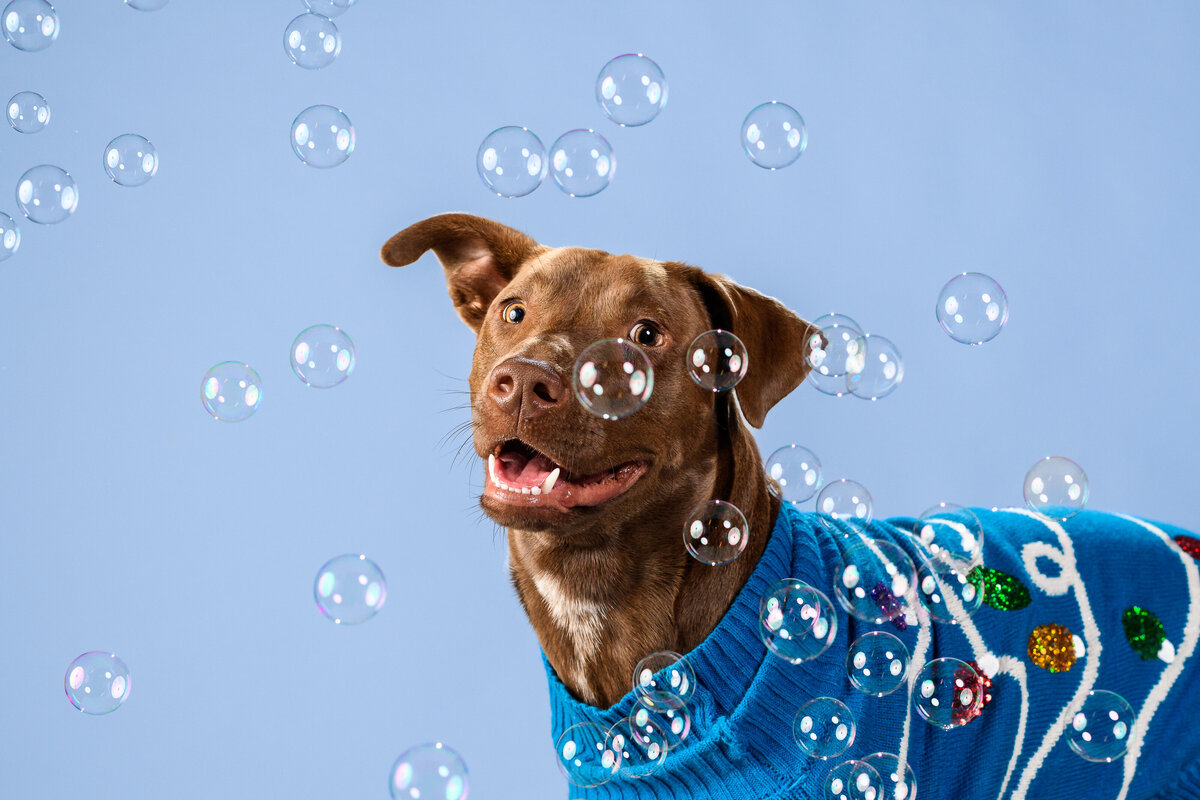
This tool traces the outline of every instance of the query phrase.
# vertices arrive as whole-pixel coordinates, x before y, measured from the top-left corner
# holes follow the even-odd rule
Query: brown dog
[[[441,214],[396,233],[382,248],[382,260],[390,266],[407,266],[432,249],[444,267],[450,296],[460,316],[478,335],[470,381],[475,452],[485,461],[484,512],[508,529],[512,580],[551,665],[575,696],[596,706],[609,706],[629,691],[636,662],[654,650],[690,651],[713,630],[756,565],[779,511],[779,501],[769,493],[760,455],[746,423],[760,428],[769,409],[801,383],[807,372],[802,346],[814,330],[777,301],[693,266],[579,248],[550,248],[500,223],[464,214]],[[606,421],[587,412],[573,396],[571,370],[582,350],[599,339],[624,337],[642,347],[655,369],[654,389],[647,405],[626,419]],[[716,569],[690,558],[683,545],[683,524],[690,509],[709,499],[725,499],[741,509],[749,522],[749,542],[740,559]],[[740,336],[751,357],[746,375],[733,392],[715,394],[696,385],[684,370],[684,352],[696,336],[717,327]]]

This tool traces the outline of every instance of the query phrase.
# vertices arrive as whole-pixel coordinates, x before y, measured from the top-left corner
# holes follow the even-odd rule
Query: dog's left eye
[[[646,322],[640,322],[634,326],[630,333],[630,339],[639,345],[645,347],[654,347],[662,344],[664,340],[664,336],[661,330],[652,323]]]
[[[518,323],[522,321],[525,315],[525,305],[519,302],[514,301],[507,304],[502,311],[502,316],[505,321],[512,323]]]

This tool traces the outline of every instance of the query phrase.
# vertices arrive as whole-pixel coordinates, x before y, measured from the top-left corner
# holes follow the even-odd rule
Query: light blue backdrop
[[[79,212],[57,227],[24,222],[21,252],[0,266],[0,643],[0,798],[383,798],[392,759],[409,744],[443,738],[471,765],[472,798],[560,797],[537,644],[507,581],[504,536],[475,509],[481,466],[440,439],[459,421],[473,337],[454,315],[432,256],[401,272],[382,267],[376,251],[389,234],[425,216],[453,209],[494,217],[555,245],[581,245],[694,262],[775,295],[808,318],[839,309],[899,344],[907,375],[898,393],[877,403],[827,398],[804,386],[776,408],[759,438],[763,451],[796,440],[821,454],[829,477],[853,476],[872,489],[879,515],[914,514],[940,500],[989,506],[1020,503],[1024,471],[1044,454],[1071,455],[1090,473],[1093,505],[1200,528],[1195,502],[1198,211],[1199,9],[1192,3],[929,3],[919,4],[363,1],[338,20],[346,44],[332,67],[310,74],[287,61],[280,39],[301,0],[177,1],[146,15],[113,0],[59,0],[62,34],[49,50],[29,55],[0,44],[0,96],[37,89],[53,106],[50,128],[31,137],[0,129],[0,209],[17,216],[13,187],[25,168],[48,161],[71,171],[80,186]],[[523,200],[500,200],[483,190],[472,161],[481,137],[502,124],[527,124],[548,143],[568,128],[594,126],[611,139],[619,161],[614,185],[594,199],[570,199],[550,183]],[[944,280],[964,269],[992,273],[1010,294],[1012,319],[999,339],[974,349],[952,342],[934,322],[933,303]],[[641,50],[663,65],[671,99],[661,118],[641,129],[617,129],[595,105],[592,80],[609,57]],[[310,597],[315,570],[331,555],[367,552],[389,577],[387,607],[368,625],[339,629],[319,615]],[[809,149],[797,164],[773,174],[753,166],[738,148],[737,129],[750,107],[772,98],[792,103],[808,121]],[[290,374],[286,355],[294,334],[316,321],[340,324],[358,343],[358,371],[335,390],[309,390]],[[130,701],[110,717],[83,717],[62,696],[67,663],[89,648],[118,652],[134,673]],[[345,165],[323,172],[300,165],[287,144],[291,118],[315,102],[341,106],[357,126],[357,150]],[[216,424],[198,402],[202,374],[227,358],[257,366],[266,385],[261,411],[241,425]],[[160,149],[160,173],[142,189],[116,187],[100,169],[105,142],[125,131],[144,134]]]

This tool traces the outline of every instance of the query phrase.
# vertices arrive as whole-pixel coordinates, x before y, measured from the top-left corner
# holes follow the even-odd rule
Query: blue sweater
[[[1200,564],[1173,540],[1186,531],[1121,516],[1086,511],[1064,523],[1047,522],[1024,510],[976,511],[985,529],[984,567],[1008,575],[1009,588],[1030,593],[1005,610],[985,604],[962,626],[924,620],[902,632],[890,625],[880,628],[847,616],[840,608],[838,634],[829,649],[815,660],[793,665],[768,652],[757,632],[759,601],[767,586],[780,578],[797,577],[833,597],[832,577],[846,543],[826,530],[816,515],[784,505],[761,560],[718,627],[686,657],[696,672],[698,689],[689,704],[692,732],[652,777],[636,780],[620,775],[596,789],[570,788],[570,798],[761,800],[823,800],[825,779],[833,764],[878,752],[898,753],[909,762],[923,800],[1066,798],[1200,800],[1200,682],[1195,651],[1200,632]],[[976,720],[947,732],[925,723],[913,710],[907,686],[879,699],[851,689],[844,669],[849,643],[867,630],[886,630],[901,637],[912,655],[909,686],[923,663],[943,655],[981,663],[993,671],[992,699]],[[1110,763],[1087,762],[1069,749],[1064,732],[1069,712],[1090,689],[1106,689],[1124,696],[1136,714],[1125,756]],[[834,696],[848,705],[858,721],[857,739],[845,754],[825,762],[806,756],[794,742],[791,723],[799,705],[817,696]],[[635,707],[632,693],[605,710],[574,700],[547,663],[554,743],[568,726],[588,720],[609,728]],[[1027,651],[1032,630],[1056,622],[1082,639],[1084,654],[1066,671],[1051,672],[1035,664]],[[1136,651],[1125,634],[1124,613],[1134,605],[1150,611],[1161,621],[1166,638],[1161,657]],[[895,519],[870,524],[869,536],[894,542],[916,556],[914,545],[902,529],[915,521]]]

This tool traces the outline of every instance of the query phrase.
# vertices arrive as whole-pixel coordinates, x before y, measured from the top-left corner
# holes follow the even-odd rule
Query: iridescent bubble
[[[294,120],[291,127],[291,146],[298,158],[307,165],[318,168],[330,168],[344,163],[352,154],[355,144],[355,133],[351,121],[341,110],[329,105],[316,105],[303,110]]]
[[[904,630],[909,609],[916,600],[912,596],[915,590],[916,571],[911,559],[904,550],[889,541],[866,539],[851,546],[845,551],[835,572],[834,589],[839,603],[855,617],[874,624],[880,624],[891,621],[897,628]]]
[[[115,183],[124,186],[131,187],[143,185],[156,175],[159,163],[156,149],[152,143],[144,137],[136,134],[123,134],[113,139],[105,148],[104,161],[104,170]]]
[[[821,393],[835,397],[841,397],[849,395],[850,391],[847,384],[846,376],[826,376],[814,370],[808,373],[805,382]]]
[[[306,385],[316,388],[330,388],[344,382],[353,371],[356,361],[354,344],[348,335],[338,327],[326,324],[317,324],[309,327],[300,332],[292,343],[290,363],[293,371]]]
[[[283,42],[286,53],[293,63],[303,68],[313,70],[325,67],[332,63],[340,53],[342,42],[337,26],[327,17],[316,13],[308,12],[299,15],[292,20],[285,29]]]
[[[596,84],[596,98],[604,112],[613,122],[625,127],[640,126],[652,121],[667,104],[668,86],[662,71],[654,61],[641,54],[625,54],[612,59],[600,71]]]
[[[846,374],[846,378],[848,390],[859,398],[873,401],[891,394],[902,381],[904,374],[902,357],[893,342],[881,336],[866,334],[864,338],[862,365],[860,370]]]
[[[59,21],[54,7],[45,0],[12,0],[5,7],[0,17],[0,28],[11,45],[17,49],[28,52],[39,51],[49,47],[58,36],[60,28]]]
[[[19,248],[21,239],[19,228],[12,217],[0,211],[0,261],[4,261],[16,253]]]
[[[440,742],[414,746],[401,754],[394,763],[391,769],[389,788],[392,797],[398,800],[411,800],[417,798],[435,798],[439,800],[467,800],[469,789],[468,770],[464,760],[454,749]]]
[[[914,538],[930,555],[934,561],[968,569],[972,565],[980,563],[984,541],[984,531],[978,516],[968,509],[951,503],[942,502],[926,510],[919,519],[915,531]]]
[[[918,596],[933,620],[958,625],[961,620],[974,614],[983,602],[982,582],[976,583],[968,580],[967,576],[970,565],[963,566],[932,560],[921,562],[917,575]]]
[[[498,196],[514,198],[527,195],[540,186],[548,172],[548,160],[545,148],[540,139],[527,128],[519,126],[505,126],[492,131],[482,142],[477,153],[476,165],[478,173],[486,186]]]
[[[883,792],[882,780],[875,768],[861,761],[849,760],[836,765],[830,772],[825,781],[825,800],[879,800]]]
[[[726,564],[736,559],[745,549],[748,539],[748,523],[742,512],[733,504],[719,500],[703,502],[691,510],[684,524],[683,537],[687,551],[697,560],[712,566]]]
[[[905,762],[901,762],[898,756],[894,754],[880,752],[865,757],[861,760],[873,767],[881,777],[884,789],[878,800],[916,800],[917,790],[917,783],[912,768]]]
[[[170,0],[125,0],[126,5],[132,8],[140,11],[149,12],[159,10],[167,5]]]
[[[657,651],[646,656],[636,665],[633,677],[633,689],[636,699],[650,709],[682,707],[687,704],[695,692],[696,680],[693,669],[684,657],[673,651]]]
[[[329,18],[333,18],[342,14],[356,3],[356,0],[304,0],[310,11]]]
[[[737,336],[727,331],[716,329],[702,333],[693,340],[687,351],[685,358],[688,371],[695,383],[703,388],[716,392],[732,389],[742,380],[748,368],[748,354],[744,344]]]
[[[770,101],[756,107],[749,112],[742,124],[741,139],[743,149],[754,164],[767,169],[774,170],[790,165],[802,155],[807,143],[806,127],[802,116],[789,105],[776,101]]]
[[[946,730],[966,724],[977,716],[983,701],[983,687],[979,673],[969,664],[957,658],[944,658],[932,659],[924,665],[918,673],[912,687],[912,702],[919,716],[933,726]]]
[[[841,755],[853,744],[856,732],[854,716],[845,704],[833,697],[818,697],[801,705],[793,721],[793,735],[799,747],[809,756],[823,760]]]
[[[1007,298],[1003,288],[987,274],[970,272],[954,276],[942,289],[937,302],[936,315],[943,330],[954,340],[965,344],[976,345],[989,341],[997,336],[1007,322],[1009,311]]]
[[[257,372],[247,364],[234,361],[218,363],[206,373],[202,381],[202,402],[207,412],[217,420],[229,422],[240,422],[250,417],[259,407],[261,400],[261,380]]]
[[[817,495],[816,508],[824,525],[834,533],[849,535],[866,528],[873,517],[873,501],[871,495],[862,484],[852,480],[843,478],[826,484]]]
[[[1129,703],[1118,694],[1103,690],[1095,690],[1088,693],[1082,704],[1071,714],[1067,730],[1067,742],[1072,751],[1086,760],[1096,762],[1110,762],[1124,755],[1128,746],[1128,740],[1135,722],[1135,715]]]
[[[903,642],[893,634],[881,631],[872,631],[859,636],[849,647],[846,662],[847,675],[852,686],[865,694],[881,697],[891,693],[906,682],[910,663],[910,654]]]
[[[824,653],[836,637],[838,626],[836,610],[826,595],[805,582],[792,578],[777,581],[770,585],[760,600],[758,629],[761,638],[771,652],[789,662],[795,664],[814,659]]]
[[[587,788],[599,786],[613,779],[621,765],[619,751],[612,748],[608,739],[607,730],[592,722],[580,722],[566,729],[556,743],[557,762],[560,770],[570,784]]]
[[[374,617],[384,605],[386,598],[386,580],[381,570],[372,560],[361,554],[346,554],[331,559],[319,569],[314,582],[314,597],[319,610],[334,623],[349,625],[364,623]]]
[[[768,486],[772,494],[794,505],[798,505],[810,499],[820,488],[822,476],[822,466],[817,456],[810,449],[794,444],[790,444],[776,450],[766,460],[766,471],[769,478]]]
[[[6,109],[6,116],[11,127],[21,133],[30,134],[39,132],[45,128],[50,118],[51,112],[49,105],[43,96],[36,92],[30,91],[23,91],[15,94],[10,99]]]
[[[817,318],[812,324],[813,332],[805,343],[805,358],[815,374],[832,378],[837,378],[860,372],[865,364],[865,337],[857,323],[846,315],[835,313],[829,313]],[[841,392],[849,389],[842,380]]]
[[[1061,521],[1069,519],[1083,510],[1089,500],[1089,485],[1087,475],[1081,467],[1069,458],[1058,456],[1049,456],[1035,463],[1026,474],[1023,488],[1025,501],[1032,510],[1044,516]]]
[[[634,413],[648,401],[653,389],[653,370],[649,359],[641,349],[625,338],[599,340],[584,350],[575,363],[573,374],[573,385],[576,396],[587,411],[604,419],[619,419]]]
[[[78,656],[68,667],[64,680],[64,687],[68,699],[75,708],[87,714],[96,715],[108,714],[120,707],[128,697],[131,687],[131,677],[125,662],[114,654],[100,651],[91,651]]]
[[[65,220],[75,212],[78,204],[78,191],[75,181],[65,170],[53,165],[40,165],[27,170],[18,181],[16,193],[18,205],[23,214],[32,221],[41,224],[54,224]]]
[[[621,719],[608,730],[607,748],[613,751],[620,763],[618,772],[623,778],[640,779],[657,772],[665,761],[668,751],[666,734],[653,723],[647,722],[644,726],[632,728],[630,719]]]
[[[691,727],[691,717],[686,705],[677,708],[665,707],[651,709],[640,703],[634,708],[630,718],[631,735],[638,741],[647,746],[652,742],[659,741],[656,737],[662,736],[668,750],[679,746],[689,735]]]
[[[617,162],[611,146],[603,136],[591,129],[576,129],[563,134],[551,146],[550,172],[561,190],[573,197],[588,197],[597,194],[610,184],[615,173]]]

